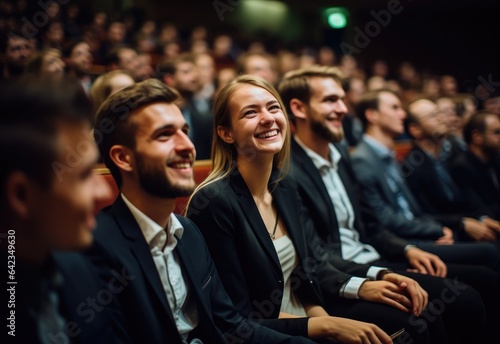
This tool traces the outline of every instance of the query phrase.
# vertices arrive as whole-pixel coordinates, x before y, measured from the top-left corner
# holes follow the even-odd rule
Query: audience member
[[[106,64],[109,70],[122,69],[128,71],[133,77],[136,82],[142,81],[147,79],[153,76],[153,72],[150,66],[143,63],[135,49],[129,46],[118,46],[109,52],[106,58]]]
[[[7,289],[15,298],[15,307],[3,305],[1,313],[3,331],[0,336],[2,343],[110,343],[128,342],[119,313],[111,313],[107,307],[94,302],[108,286],[100,283],[92,265],[82,256],[74,251],[81,250],[89,246],[93,240],[92,230],[95,226],[94,209],[97,201],[109,197],[110,189],[93,171],[98,156],[94,141],[88,137],[89,125],[92,109],[89,101],[77,85],[70,83],[56,84],[31,80],[27,83],[2,85],[0,92],[0,107],[6,112],[0,119],[0,159],[2,163],[0,171],[1,194],[0,203],[0,254],[4,263],[14,267],[7,283],[7,270],[2,279],[5,290],[3,299],[7,301]]]
[[[3,57],[3,64],[1,67],[1,71],[0,80],[12,80],[19,77],[23,74],[25,66],[30,56],[33,52],[31,45],[29,43],[28,39],[24,38],[21,34],[15,33],[10,33],[3,38],[2,41],[3,45],[1,50]]]
[[[41,46],[45,49],[50,48],[55,49],[62,50],[65,36],[64,35],[64,26],[62,22],[56,20],[52,20],[45,26],[43,31],[42,38]]]
[[[345,92],[345,104],[347,107],[347,116],[344,117],[342,121],[343,131],[345,134],[345,140],[348,146],[355,146],[359,141],[363,133],[363,128],[361,122],[357,116],[355,110],[357,104],[366,91],[366,87],[364,81],[357,77],[353,77],[346,80],[343,85]]]
[[[500,96],[497,95],[497,96],[492,97],[485,100],[484,103],[484,108],[485,110],[497,115],[498,116],[500,116]]]
[[[211,100],[194,96],[201,90],[200,75],[193,56],[185,53],[172,61],[162,63],[159,68],[163,81],[166,85],[174,88],[179,92],[182,97],[179,102],[179,106],[185,119],[188,124],[190,129],[189,136],[196,147],[198,160],[210,159],[212,127],[212,123]]]
[[[199,79],[201,86],[201,88],[194,97],[205,99],[207,100],[212,99],[215,89],[215,73],[216,73],[214,60],[210,54],[206,53],[202,53],[200,54],[196,54],[194,60],[199,72]]]
[[[269,54],[257,52],[247,53],[241,55],[238,59],[236,68],[237,74],[248,74],[255,75],[259,76],[263,78],[267,81],[274,85],[278,81],[273,59]]]
[[[436,100],[437,109],[444,117],[446,124],[448,138],[451,142],[456,150],[457,149],[456,153],[463,152],[467,151],[467,145],[463,139],[463,131],[464,121],[463,117],[458,115],[457,108],[457,104],[450,98],[445,97],[441,97]]]
[[[68,75],[77,80],[88,96],[89,95],[93,80],[91,75],[91,71],[93,64],[93,58],[90,46],[86,41],[80,40],[76,40],[67,46],[64,52],[65,61],[68,68]]]
[[[96,111],[108,97],[113,94],[128,86],[133,85],[135,82],[131,75],[127,71],[121,70],[113,70],[102,75],[97,78],[92,86],[90,94]]]
[[[228,67],[234,67],[236,61],[232,38],[228,35],[219,35],[214,38],[212,52],[216,67],[217,70]]]
[[[330,47],[327,46],[323,46],[319,48],[318,53],[318,64],[328,66],[334,66],[337,64],[336,57],[334,50]]]
[[[446,97],[451,97],[456,96],[458,92],[458,88],[456,79],[454,76],[450,75],[445,75],[440,78],[440,90],[441,96]]]
[[[25,67],[25,75],[46,80],[52,79],[53,80],[62,80],[65,76],[65,64],[61,58],[61,53],[59,50],[51,48],[47,48],[43,50],[35,53],[34,53],[29,59]]]
[[[464,127],[464,138],[468,146],[468,150],[462,158],[451,169],[451,173],[459,189],[461,190],[471,209],[488,216],[496,220],[500,219],[500,143],[500,120],[497,114],[486,111],[480,111],[472,116]],[[500,228],[494,227],[496,236],[500,232]]]

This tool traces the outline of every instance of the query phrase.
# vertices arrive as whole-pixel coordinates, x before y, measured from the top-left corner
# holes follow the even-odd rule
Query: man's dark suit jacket
[[[279,323],[288,322],[287,326],[290,331],[293,327],[302,334],[304,324],[297,324],[284,319],[277,320],[280,310],[284,286],[283,274],[276,251],[249,190],[238,170],[234,170],[229,176],[204,187],[193,196],[187,214],[201,229],[228,293],[240,312],[245,315],[252,314],[256,317],[264,317],[270,327],[279,328]],[[369,266],[346,261],[335,255],[326,253],[322,247],[310,221],[302,215],[301,203],[295,184],[288,176],[274,184],[278,171],[274,171],[269,186],[280,217],[295,247],[299,264],[294,272],[296,294],[302,303],[306,303],[323,305],[322,296],[329,299],[338,299],[341,286],[353,275],[365,277]]]
[[[461,190],[466,200],[469,207],[478,213],[489,216],[500,221],[500,189],[495,183],[490,173],[490,169],[495,175],[497,180],[500,182],[500,157],[495,158],[490,164],[486,164],[480,160],[472,153],[469,151],[462,156],[462,159],[458,160],[455,165],[451,167],[451,174],[457,184]]]
[[[42,297],[40,293],[41,285],[48,282],[47,269],[59,274],[62,278],[62,285],[54,289],[57,293],[60,307],[59,311],[60,315],[65,321],[65,328],[63,333],[53,333],[50,337],[57,343],[103,344],[114,343],[126,343],[130,341],[125,333],[119,313],[112,314],[106,304],[102,304],[97,301],[95,309],[88,299],[99,300],[103,290],[107,290],[105,285],[101,284],[94,268],[87,258],[77,253],[57,253],[52,254],[47,263],[40,269],[28,268],[18,258],[16,268],[16,307],[9,309],[5,306],[0,313],[4,324],[9,322],[3,312],[15,311],[16,325],[15,338],[7,335],[8,327],[2,326],[3,330],[0,339],[1,343],[41,343],[38,331],[38,321],[32,312],[38,313],[39,305]],[[0,256],[6,257],[2,252]]]
[[[126,327],[134,343],[181,343],[181,338],[178,332],[155,264],[148,245],[134,217],[124,202],[122,197],[118,197],[114,204],[100,212],[97,217],[97,229],[95,235],[95,244],[88,254],[100,270],[101,278],[107,281],[121,277],[124,287],[114,295],[118,298],[119,306],[124,314]],[[291,338],[266,328],[245,321],[237,312],[222,285],[201,233],[189,219],[177,216],[184,228],[184,232],[175,249],[179,257],[183,274],[189,285],[189,289],[196,301],[198,307],[199,323],[192,335],[201,339],[205,343],[224,343],[224,336],[228,341],[243,343],[287,342],[291,340],[310,342],[304,338]]]
[[[196,107],[194,99],[190,98],[191,99],[186,99],[187,103],[185,107],[182,110],[183,114],[189,112],[191,123],[190,132],[189,136],[196,149],[196,156],[197,160],[201,160],[210,159],[212,142],[213,128],[213,115],[211,111],[211,101],[209,104],[210,111],[206,113],[201,113]]]
[[[469,208],[466,200],[459,188],[455,191],[455,200],[449,200],[446,196],[446,194],[432,158],[417,145],[414,145],[401,165],[401,171],[406,183],[417,201],[422,211],[444,225],[458,231],[461,227],[461,221],[464,216],[476,217],[480,215]]]
[[[296,141],[292,139],[292,161],[290,174],[297,183],[299,193],[304,205],[307,210],[317,232],[323,241],[339,255],[342,256],[339,227],[334,207],[320,173],[305,151]],[[359,233],[361,242],[374,246],[385,258],[404,259],[404,249],[408,242],[398,237],[391,232],[376,226],[365,229],[360,213],[361,206],[360,199],[360,186],[352,169],[349,155],[345,147],[340,144],[334,144],[342,157],[339,163],[338,172],[353,207],[354,215],[354,227]],[[363,213],[367,216],[374,217],[370,209],[364,209]]]
[[[372,149],[363,139],[351,155],[353,168],[360,183],[362,192],[363,209],[370,209],[376,224],[393,232],[403,238],[415,240],[435,240],[443,235],[442,225],[423,214],[420,209],[409,189],[403,184],[402,188],[405,199],[407,200],[410,208],[415,217],[413,220],[408,220],[400,209],[397,200],[395,193],[392,191],[385,178],[385,165]]]

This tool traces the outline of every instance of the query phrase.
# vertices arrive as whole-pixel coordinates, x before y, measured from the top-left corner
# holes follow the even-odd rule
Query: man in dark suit
[[[188,137],[189,128],[178,107],[174,104],[179,95],[176,91],[167,87],[157,80],[151,79],[127,88],[111,96],[100,108],[94,134],[105,162],[116,180],[121,192],[114,204],[98,214],[95,245],[88,253],[97,266],[104,281],[112,278],[112,271],[119,271],[127,278],[127,285],[114,295],[124,313],[126,325],[134,342],[157,343],[221,343],[225,342],[258,343],[310,342],[306,338],[297,337],[293,338],[246,321],[236,311],[222,285],[201,233],[189,219],[172,214],[176,197],[190,194],[196,185],[193,179],[194,146]],[[98,132],[99,124],[112,124],[114,129]]]
[[[77,253],[55,251],[73,251],[85,249],[92,243],[92,230],[95,225],[94,212],[95,203],[109,195],[111,189],[91,172],[98,157],[96,145],[89,134],[92,105],[78,85],[71,83],[59,85],[42,85],[31,82],[0,86],[0,106],[5,112],[0,119],[0,190],[0,255],[7,269],[2,275],[3,286],[2,299],[4,303],[1,308],[2,330],[0,337],[1,343],[104,343],[127,342],[127,337],[121,326],[119,313],[111,314],[104,305],[108,304],[108,286],[101,284],[93,267],[84,256]]]
[[[85,91],[87,95],[90,95],[91,87],[96,77],[91,75],[91,71],[93,64],[93,57],[90,46],[85,40],[75,40],[68,45],[63,51],[63,55],[68,69],[68,75],[72,78],[76,79]]]
[[[455,156],[453,144],[447,137],[448,128],[445,114],[441,112],[435,103],[426,99],[421,99],[409,105],[409,112],[406,119],[407,130],[414,139],[414,144],[401,166],[401,171],[406,183],[413,194],[422,211],[449,227],[454,229],[456,236],[462,240],[491,241],[496,241],[496,232],[500,230],[498,222],[486,216],[484,211],[472,204],[457,185],[450,174],[450,169],[454,164],[454,160],[462,160],[462,154]],[[467,179],[471,179],[471,174],[467,174]]]
[[[158,67],[161,74],[162,80],[167,86],[175,88],[181,95],[179,106],[184,117],[190,128],[189,136],[195,146],[198,160],[210,159],[213,125],[213,116],[211,110],[211,100],[196,95],[202,88],[199,72],[193,56],[189,54],[184,54],[173,60],[163,63]]]
[[[345,94],[342,88],[342,81],[339,72],[335,69],[314,66],[286,74],[282,81],[279,89],[296,129],[292,146],[292,164],[290,173],[297,182],[300,195],[317,232],[328,248],[344,258],[358,263],[371,264],[405,270],[409,266],[413,269],[422,273],[442,277],[449,276],[453,278],[458,277],[482,290],[488,290],[488,283],[477,283],[477,280],[487,279],[492,283],[498,283],[498,277],[490,269],[474,266],[454,265],[446,266],[438,256],[424,251],[372,221],[367,229],[361,216],[360,187],[351,165],[351,161],[345,148],[339,143],[343,138],[342,120],[347,110],[342,100]],[[419,275],[414,274],[410,275],[432,294],[438,292],[421,280]],[[363,208],[365,219],[374,217],[369,208]],[[498,297],[493,293],[488,294],[487,299],[498,304]],[[439,252],[441,248],[436,246],[435,250]],[[450,249],[443,247],[445,251]]]
[[[470,207],[474,207],[480,212],[496,220],[500,219],[500,144],[500,121],[497,114],[485,111],[481,111],[473,115],[464,127],[464,138],[468,146],[468,150],[462,160],[457,161],[455,165],[451,167],[451,174],[458,186],[462,191]]]

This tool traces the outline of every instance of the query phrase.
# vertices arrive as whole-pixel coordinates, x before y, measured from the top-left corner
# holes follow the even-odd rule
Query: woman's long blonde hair
[[[212,144],[212,170],[208,176],[195,190],[189,200],[186,209],[188,208],[194,194],[204,187],[214,182],[226,177],[236,168],[236,164],[238,153],[234,144],[227,143],[219,137],[217,130],[219,126],[227,128],[231,128],[231,115],[229,107],[230,100],[234,93],[243,85],[250,85],[262,88],[272,94],[277,100],[285,117],[287,124],[284,143],[281,151],[274,156],[273,167],[281,172],[278,180],[282,179],[288,170],[290,155],[291,134],[285,107],[281,98],[277,90],[269,83],[260,77],[252,75],[241,75],[234,79],[219,92],[215,99],[213,108],[214,120]]]

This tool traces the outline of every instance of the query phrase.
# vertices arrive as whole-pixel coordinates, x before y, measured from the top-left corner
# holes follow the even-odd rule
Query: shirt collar
[[[373,149],[375,153],[379,158],[384,159],[395,158],[395,154],[394,150],[390,149],[379,142],[375,139],[366,134],[364,134],[362,138],[365,143],[367,144]]]
[[[306,153],[311,159],[316,168],[320,170],[325,167],[330,168],[337,170],[339,162],[341,159],[341,154],[333,144],[329,142],[329,151],[331,162],[325,159],[304,144],[299,138],[295,136],[294,138],[297,143],[303,148]]]
[[[121,196],[123,200],[129,209],[136,220],[144,236],[147,243],[151,246],[151,243],[153,240],[163,229],[162,227],[146,215],[131,203],[122,193]],[[180,239],[183,235],[184,229],[181,224],[173,213],[172,213],[167,224],[167,228],[169,235],[169,237],[176,236]]]

